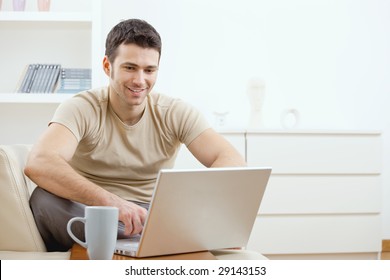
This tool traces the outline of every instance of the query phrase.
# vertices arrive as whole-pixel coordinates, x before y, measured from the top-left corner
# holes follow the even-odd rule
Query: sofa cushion
[[[25,176],[23,171],[28,153],[31,149],[31,145],[0,145],[0,238],[0,251],[35,251],[44,252],[46,249],[42,239],[36,227],[32,213],[29,206],[29,198],[33,190],[36,186]]]

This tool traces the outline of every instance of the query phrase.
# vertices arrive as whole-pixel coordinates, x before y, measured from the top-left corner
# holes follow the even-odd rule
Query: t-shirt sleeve
[[[203,132],[211,126],[209,124],[201,112],[191,105],[181,100],[176,100],[173,105],[170,109],[167,115],[167,122],[171,124],[172,129],[172,133],[174,133],[181,143],[183,143],[187,146],[197,137]]]
[[[98,118],[97,113],[95,107],[91,105],[91,100],[86,99],[81,95],[77,95],[69,99],[68,99],[61,103],[55,112],[53,117],[50,123],[58,123],[63,125],[69,129],[74,135],[79,142],[93,131],[92,130],[97,128],[90,125],[92,120]]]

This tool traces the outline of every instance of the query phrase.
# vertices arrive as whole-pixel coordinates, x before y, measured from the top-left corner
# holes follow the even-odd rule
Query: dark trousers
[[[70,219],[74,217],[84,217],[84,212],[86,205],[59,197],[39,187],[37,187],[33,192],[30,199],[30,206],[38,229],[48,251],[68,251],[73,246],[74,242],[67,232],[67,224]],[[72,223],[72,230],[76,237],[85,241],[84,228],[84,224],[80,222]],[[130,238],[124,234],[124,224],[119,221],[118,230],[118,239]],[[136,203],[139,205],[147,209],[148,209],[149,205],[144,203]]]

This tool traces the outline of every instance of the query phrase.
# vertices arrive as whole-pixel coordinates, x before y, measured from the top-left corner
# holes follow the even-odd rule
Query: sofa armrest
[[[23,170],[26,162],[27,156],[31,148],[31,145],[0,145],[0,226],[0,251],[35,251],[42,252],[46,251],[44,243],[35,224],[33,216],[29,206],[29,198],[35,186],[24,174]]]

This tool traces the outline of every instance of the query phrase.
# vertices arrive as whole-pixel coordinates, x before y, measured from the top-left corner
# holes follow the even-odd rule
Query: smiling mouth
[[[133,94],[138,95],[147,89],[148,88],[137,89],[133,89],[128,87],[128,90],[132,92]]]

